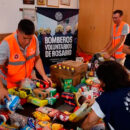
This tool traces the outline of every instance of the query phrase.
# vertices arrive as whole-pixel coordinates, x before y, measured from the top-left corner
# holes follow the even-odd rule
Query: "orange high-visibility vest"
[[[116,29],[116,24],[114,24],[113,29],[113,34],[112,47],[113,49],[120,41],[121,35],[124,24],[127,24],[125,22],[121,22],[119,26],[117,32]],[[125,57],[125,53],[122,52],[123,46],[125,44],[122,44],[116,51],[113,55],[113,57],[115,57],[117,59],[123,59]]]
[[[33,69],[34,67],[35,58],[36,54],[36,40],[35,36],[33,36],[31,41],[28,47],[27,46],[26,56],[24,56],[20,49],[19,44],[18,44],[16,39],[15,38],[15,33],[14,33],[10,35],[3,40],[7,41],[9,48],[10,52],[10,56],[8,62],[9,63],[5,66],[6,70],[6,72],[3,68],[2,71],[6,76],[5,78],[7,82],[7,88],[17,87],[18,85],[21,81],[22,80],[27,77],[30,77]]]

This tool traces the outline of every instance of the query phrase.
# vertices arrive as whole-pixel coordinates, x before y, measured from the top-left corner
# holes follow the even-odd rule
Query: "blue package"
[[[28,119],[28,124],[31,128],[35,128],[35,119],[34,119],[30,117]]]
[[[17,96],[13,95],[9,95],[10,100],[9,101],[6,99],[5,98],[6,107],[11,111],[15,111],[15,110],[17,107],[20,101],[20,98]]]

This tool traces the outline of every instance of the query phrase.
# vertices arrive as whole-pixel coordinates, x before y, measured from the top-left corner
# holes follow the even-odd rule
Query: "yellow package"
[[[52,125],[50,122],[46,121],[38,121],[38,124],[42,127],[47,127],[51,129],[51,125]]]
[[[28,95],[27,94],[25,91],[19,90],[19,97],[22,98],[27,98]]]
[[[37,106],[43,107],[44,106],[48,104],[48,100],[44,99],[46,100],[42,100],[31,96],[29,96],[27,100],[27,102],[29,102]]]
[[[63,125],[61,124],[56,123],[52,124],[52,130],[60,130],[62,127],[63,129]]]
[[[80,106],[80,103],[78,102],[80,97],[81,97],[81,92],[79,91],[75,93],[73,94],[75,94],[75,98],[77,106]]]
[[[71,113],[67,111],[62,112],[66,114],[66,115],[70,115]]]
[[[44,114],[38,111],[34,111],[36,112],[33,112],[33,116],[38,120],[43,121],[50,121],[50,117],[46,114]]]
[[[8,89],[9,94],[14,95],[15,95],[15,90],[16,92],[15,88],[12,88]]]
[[[93,82],[90,78],[86,80],[86,84],[88,85],[92,85],[93,83]]]
[[[90,112],[91,108],[92,107],[87,108],[87,104],[85,103],[83,103],[81,107],[76,111],[69,116],[69,120],[72,122],[77,122],[82,119]]]
[[[52,83],[52,87],[55,88],[56,88],[57,84],[56,83]]]

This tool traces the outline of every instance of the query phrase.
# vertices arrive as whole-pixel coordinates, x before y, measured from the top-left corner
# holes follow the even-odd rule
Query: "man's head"
[[[63,34],[64,28],[60,23],[59,26],[58,24],[55,30],[56,33],[62,32]]]
[[[71,32],[72,31],[72,27],[68,25],[66,28],[66,32]]]
[[[46,34],[51,34],[51,29],[50,28],[46,28],[45,30]]]
[[[122,20],[123,12],[122,10],[115,10],[113,13],[113,22],[118,25],[119,25]]]
[[[21,46],[24,48],[29,44],[32,39],[33,34],[34,36],[35,31],[35,27],[32,21],[31,21],[27,19],[23,19],[19,22],[17,32],[18,37],[18,41],[19,41]]]

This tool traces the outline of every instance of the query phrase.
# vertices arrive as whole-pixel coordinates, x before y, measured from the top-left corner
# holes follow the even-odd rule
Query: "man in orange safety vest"
[[[42,77],[45,80],[51,83],[52,83],[51,79],[49,78],[48,77],[45,73],[41,59],[39,55],[39,44],[36,36],[34,35],[35,31],[35,27],[32,21],[25,19],[23,19],[19,22],[17,31],[6,37],[4,39],[1,43],[0,46],[0,101],[4,101],[4,99],[5,97],[9,99],[8,94],[8,90],[4,87],[7,86],[7,88],[11,88],[19,86],[20,82],[25,78],[31,78],[32,73],[34,68],[35,67]]]
[[[123,11],[121,10],[116,10],[113,12],[113,16],[112,16],[114,24],[112,29],[112,33],[109,41],[102,51],[103,53],[104,51],[104,57],[107,59],[109,59],[111,55],[112,56],[116,59],[117,62],[122,63],[123,63],[125,57],[125,53],[122,52],[123,47],[125,39],[126,39],[126,36],[129,32],[129,25],[123,21],[122,22]]]

